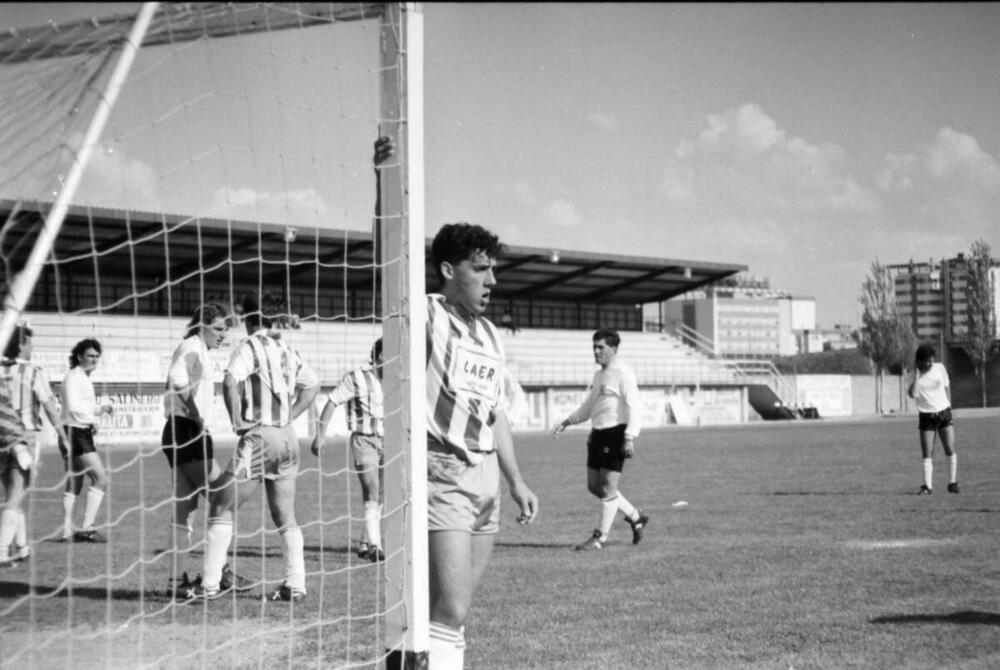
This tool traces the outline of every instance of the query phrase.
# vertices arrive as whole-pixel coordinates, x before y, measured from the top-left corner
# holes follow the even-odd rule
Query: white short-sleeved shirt
[[[935,362],[927,372],[920,375],[918,371],[914,386],[914,398],[918,412],[929,413],[937,413],[949,408],[950,402],[947,391],[950,386],[950,382],[948,372],[943,364]]]
[[[211,366],[207,346],[202,338],[196,334],[186,338],[175,349],[168,371],[164,404],[164,413],[167,418],[175,415],[191,418],[188,408],[180,399],[180,393],[191,393],[195,404],[202,418],[207,420],[211,415],[214,397],[214,385],[210,377]]]
[[[577,424],[590,420],[593,429],[604,429],[626,424],[625,436],[633,438],[637,437],[641,428],[640,421],[641,411],[637,381],[634,371],[617,359],[606,367],[596,371],[583,404],[567,418],[570,424]]]
[[[66,426],[81,427],[97,426],[98,422],[98,408],[95,390],[92,382],[89,376],[81,367],[77,366],[69,370],[64,378],[60,391],[62,407],[62,421]]]

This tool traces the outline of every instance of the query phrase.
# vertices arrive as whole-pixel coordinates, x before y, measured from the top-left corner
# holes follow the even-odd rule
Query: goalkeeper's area
[[[33,357],[58,390],[74,343],[92,337],[103,345],[102,361],[91,377],[100,403],[111,402],[115,411],[102,417],[95,441],[110,478],[95,526],[106,543],[63,541],[65,470],[51,425],[42,430],[40,460],[24,506],[31,556],[0,572],[0,668],[230,668],[261,667],[372,668],[412,666],[427,662],[426,517],[422,454],[410,448],[409,435],[423,435],[422,414],[411,410],[423,387],[423,339],[408,336],[424,319],[408,296],[423,294],[422,111],[422,24],[419,5],[391,3],[145,3],[136,14],[40,26],[5,26],[0,39],[0,246],[4,301],[0,342],[25,323],[33,330]],[[246,333],[238,305],[247,294],[266,295],[279,307],[283,335],[321,379],[316,405],[294,422],[301,448],[295,510],[304,536],[307,597],[294,603],[262,599],[283,581],[282,543],[270,517],[262,485],[238,510],[229,564],[249,589],[194,603],[175,598],[176,562],[168,547],[174,499],[172,473],[160,447],[166,368],[196,308],[209,301],[228,307],[231,327],[221,348],[211,351],[217,406],[206,425],[215,442],[215,460],[224,468],[236,443],[219,389],[228,356]],[[377,337],[384,337],[386,440],[382,531],[386,560],[375,563],[355,553],[365,520],[357,472],[348,448],[342,407],[330,422],[330,446],[319,459],[307,448],[326,395],[346,371],[364,363]],[[382,171],[378,220],[372,143],[381,135],[394,138],[396,151]],[[194,518],[192,566],[202,565],[207,504],[203,497]]]

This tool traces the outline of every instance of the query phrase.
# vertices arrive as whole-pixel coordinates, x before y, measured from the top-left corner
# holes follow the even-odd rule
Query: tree
[[[989,244],[985,240],[979,239],[972,244],[967,265],[968,276],[966,294],[968,308],[967,315],[967,340],[966,349],[980,379],[982,407],[987,407],[987,375],[988,365],[997,348],[997,328],[994,291],[991,284],[990,269],[994,265]]]
[[[871,264],[870,275],[864,281],[859,300],[863,307],[862,324],[858,334],[859,349],[870,358],[874,366],[876,375],[876,412],[883,413],[884,409],[883,398],[884,372],[891,367],[898,366],[902,375],[915,345],[915,337],[907,321],[899,315],[896,305],[894,288],[888,268],[877,259]]]

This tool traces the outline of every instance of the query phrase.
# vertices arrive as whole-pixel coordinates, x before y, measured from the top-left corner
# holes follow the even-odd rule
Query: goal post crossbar
[[[150,25],[142,43],[144,47],[166,44],[174,44],[206,38],[214,38],[290,29],[301,29],[309,26],[377,18],[385,14],[385,3],[308,3],[163,3],[156,20]],[[0,37],[0,63],[15,63],[55,56],[63,57],[107,48],[107,44],[123,40],[136,19],[136,14],[120,14],[107,18],[78,20],[61,24],[54,23],[21,29],[12,29]]]

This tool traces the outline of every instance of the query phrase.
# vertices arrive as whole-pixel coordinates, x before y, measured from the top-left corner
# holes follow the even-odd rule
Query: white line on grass
[[[943,546],[956,543],[956,539],[940,539],[914,538],[912,539],[882,540],[851,540],[846,543],[848,547],[867,550],[905,548],[922,548],[936,546]]]

